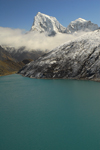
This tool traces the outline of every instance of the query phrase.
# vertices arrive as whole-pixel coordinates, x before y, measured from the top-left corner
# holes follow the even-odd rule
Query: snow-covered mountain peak
[[[38,12],[35,18],[37,19],[37,17],[45,18],[44,17],[51,19],[49,18],[55,18],[53,17],[40,12]]]
[[[76,19],[76,20],[71,22],[68,26],[67,29],[67,33],[73,33],[79,31],[93,31],[98,29],[99,28],[97,24],[95,24],[90,21],[80,18]]]
[[[63,32],[61,33],[65,32],[66,28],[61,25],[57,20],[55,17],[49,16],[45,14],[38,12],[34,19],[33,25],[32,26],[31,31],[37,31],[41,33],[42,32],[46,32],[48,36],[49,35],[54,35],[58,32]]]
[[[82,18],[79,18],[74,21],[71,22],[75,23],[73,22],[83,22],[81,23],[86,22],[88,21]]]
[[[55,17],[49,16],[40,12],[38,12],[34,19],[33,25],[32,26],[31,31],[37,31],[41,33],[42,32],[46,33],[46,35],[53,36],[58,33],[62,33],[71,34],[75,32],[75,33],[79,31],[93,31],[98,29],[99,28],[97,24],[95,24],[90,21],[80,18],[76,19],[76,20],[71,22],[68,26],[67,28],[63,26],[59,23]]]

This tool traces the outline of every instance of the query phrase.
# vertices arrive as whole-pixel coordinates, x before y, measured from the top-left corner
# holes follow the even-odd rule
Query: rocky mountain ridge
[[[24,66],[31,61],[33,60],[30,59],[24,59],[23,61],[19,61],[12,56],[9,52],[10,51],[7,51],[3,48],[0,46],[0,76],[7,75],[14,73],[16,73]]]
[[[99,29],[95,31],[90,33],[90,32],[85,35],[78,38],[70,42],[65,43],[51,51],[42,57],[38,59],[34,62],[32,62],[26,65],[23,69],[19,71],[19,73],[27,77],[36,78],[64,78],[83,79],[100,80],[100,29]]]
[[[99,28],[97,24],[95,24],[90,21],[84,20],[86,19],[79,18],[74,21],[71,22],[68,26],[69,27],[65,27],[61,25],[55,17],[49,16],[42,13],[38,12],[34,19],[34,21],[30,31],[37,31],[41,33],[41,32],[45,32],[47,34],[45,35],[53,36],[57,34],[58,33],[62,33],[71,34],[75,32],[82,31],[93,31],[98,29]]]

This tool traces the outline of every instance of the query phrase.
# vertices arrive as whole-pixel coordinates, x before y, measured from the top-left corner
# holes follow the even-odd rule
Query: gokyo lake
[[[20,75],[14,74],[16,75],[11,75],[0,77],[0,150],[100,150],[100,82],[86,81],[71,80],[63,79],[32,79],[24,77]]]

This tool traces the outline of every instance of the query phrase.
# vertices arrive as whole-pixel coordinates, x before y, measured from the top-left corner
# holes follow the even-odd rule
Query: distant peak
[[[38,12],[37,15],[47,16],[49,16],[40,12]]]
[[[78,18],[78,19],[75,20],[77,21],[84,22],[88,21],[82,18]]]
[[[77,20],[70,22],[73,23],[79,23],[77,22],[83,23],[88,22],[88,21],[82,18],[80,18],[76,19]]]
[[[36,13],[39,14],[43,14],[40,12]]]
[[[40,12],[38,12],[36,16],[37,17],[42,17],[51,18],[51,16],[45,14]]]

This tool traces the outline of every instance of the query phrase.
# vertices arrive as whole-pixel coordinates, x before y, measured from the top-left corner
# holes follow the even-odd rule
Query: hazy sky
[[[41,12],[48,15],[56,17],[59,22],[64,26],[67,27],[70,22],[78,18],[82,18],[87,20],[91,20],[92,22],[98,24],[100,27],[100,0],[0,0],[0,26],[3,27],[17,28],[24,29],[27,31],[30,30],[31,27],[33,23],[34,17],[38,12]]]

